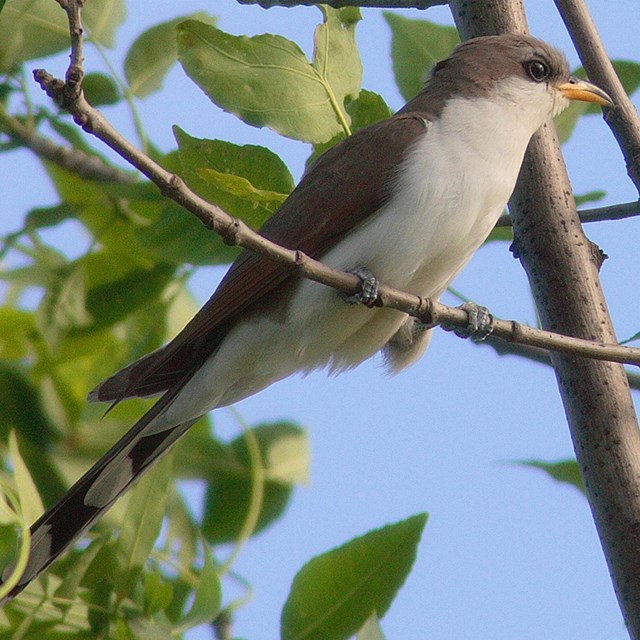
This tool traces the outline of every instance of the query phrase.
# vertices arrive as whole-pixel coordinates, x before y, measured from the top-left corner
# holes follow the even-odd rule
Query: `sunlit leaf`
[[[181,632],[200,624],[210,623],[219,614],[222,598],[222,591],[219,577],[214,564],[207,544],[203,542],[204,554],[204,564],[192,606],[185,616],[179,620],[175,632]]]
[[[216,233],[208,229],[194,216],[177,205],[167,202],[157,220],[147,227],[140,227],[135,230],[135,237],[138,244],[148,254],[153,256],[157,259],[176,264],[192,264],[196,265],[213,264],[227,264],[233,261],[239,252],[238,248],[225,245]]]
[[[108,75],[101,73],[87,73],[84,78],[82,87],[86,97],[90,104],[94,106],[110,105],[119,102],[122,96],[114,80]]]
[[[389,607],[398,590],[404,582],[415,560],[418,544],[427,519],[427,514],[418,514],[400,522],[372,531],[341,546],[312,559],[295,576],[288,599],[283,608],[281,619],[281,640],[340,640],[348,638],[361,628],[374,612],[381,618]]]
[[[8,71],[14,65],[24,61],[52,54],[70,47],[68,20],[66,14],[57,3],[46,0],[6,0],[0,18],[0,71]],[[96,41],[106,46],[113,46],[115,33],[124,18],[124,0],[102,0],[98,2],[87,2],[83,12],[83,20],[87,33]]]
[[[125,77],[134,96],[142,98],[160,89],[166,74],[177,59],[176,25],[187,19],[193,19],[213,25],[215,21],[202,12],[180,17],[156,25],[143,32],[133,43],[126,55],[124,66]]]
[[[2,306],[0,309],[0,357],[4,360],[15,360],[25,357],[29,350],[31,342],[35,339],[35,326],[34,313],[7,306]]]
[[[225,141],[193,138],[175,126],[174,131],[179,147],[179,155],[182,168],[182,176],[190,187],[208,201],[218,205],[226,212],[241,219],[254,229],[259,228],[277,208],[294,187],[293,178],[282,160],[267,148],[255,145],[237,145]]]
[[[316,31],[314,58],[311,64],[297,44],[280,36],[267,34],[251,37],[231,35],[204,23],[190,20],[178,25],[178,50],[180,62],[187,73],[218,106],[237,115],[247,123],[258,127],[267,126],[290,138],[319,143],[327,141],[344,129],[348,116],[343,108],[346,96],[355,98],[360,89],[361,67],[354,38],[355,26],[360,14],[352,8],[337,10],[323,8],[324,22]]]
[[[580,194],[574,194],[574,199],[577,207],[589,203],[597,202],[601,200],[606,196],[606,192],[602,190],[595,190]]]
[[[397,13],[386,12],[382,13],[392,32],[391,53],[396,84],[405,100],[410,100],[420,91],[426,80],[429,72],[435,63],[449,56],[453,49],[459,42],[459,36],[457,31],[454,27],[438,25],[432,22],[404,17]]]
[[[517,464],[542,470],[550,477],[558,482],[572,485],[584,494],[585,490],[581,474],[576,460],[572,459],[566,459],[553,462],[538,460],[532,460],[516,461],[515,464]]]
[[[18,444],[15,432],[11,432],[9,436],[9,453],[13,470],[14,477],[23,517],[27,523],[33,523],[45,511],[42,503],[41,498],[29,471],[18,449]]]
[[[117,550],[120,573],[117,586],[118,593],[121,597],[129,593],[148,558],[160,531],[164,515],[164,507],[169,484],[172,477],[173,457],[169,454],[161,459],[136,485],[130,494],[119,538]]]
[[[250,458],[245,438],[240,436],[223,449],[219,447],[215,462],[216,472],[207,484],[202,529],[208,540],[218,543],[235,540],[244,526],[251,500],[252,478]],[[288,503],[295,483],[304,483],[307,479],[309,459],[308,444],[304,432],[297,426],[290,423],[262,424],[252,430],[259,445],[265,476],[264,496],[255,531],[262,530],[280,516]]]

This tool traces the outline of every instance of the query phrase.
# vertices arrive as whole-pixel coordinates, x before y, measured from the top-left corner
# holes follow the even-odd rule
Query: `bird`
[[[576,100],[612,107],[611,98],[595,84],[572,76],[564,55],[541,40],[519,33],[474,38],[458,46],[448,58],[435,64],[422,90],[393,116],[359,130],[328,150],[310,166],[301,181],[259,232],[277,244],[300,251],[335,268],[356,273],[374,298],[377,281],[426,298],[438,298],[489,235],[512,194],[528,143],[536,130]],[[416,361],[427,347],[432,331],[418,320],[396,310],[346,302],[334,289],[300,277],[267,258],[243,249],[205,305],[172,341],[114,374],[91,392],[88,400],[116,403],[134,397],[160,396],[156,403],[64,496],[32,525],[29,557],[24,572],[4,601],[16,596],[92,525],[132,483],[200,418],[213,409],[235,403],[296,372],[325,369],[334,374],[348,370],[380,352],[388,372],[396,373]]]

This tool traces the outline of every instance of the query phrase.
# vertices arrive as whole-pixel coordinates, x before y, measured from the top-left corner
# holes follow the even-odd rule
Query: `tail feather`
[[[79,480],[69,490],[56,504],[42,515],[31,527],[31,545],[26,568],[17,584],[4,599],[3,603],[15,597],[34,579],[41,573],[86,530],[107,511],[119,496],[123,494],[135,480],[197,421],[198,417],[161,431],[148,430],[154,419],[160,415],[170,406],[184,386],[185,380],[162,395],[160,399],[133,427],[123,438],[119,441]],[[4,580],[10,571],[10,566],[2,576]],[[150,431],[149,435],[145,435],[145,431]]]

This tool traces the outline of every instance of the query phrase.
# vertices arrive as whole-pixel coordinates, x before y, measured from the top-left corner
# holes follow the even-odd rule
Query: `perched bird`
[[[373,275],[386,284],[425,297],[438,297],[487,237],[511,196],[529,139],[546,120],[562,111],[573,99],[611,106],[609,96],[593,84],[570,76],[564,56],[540,40],[527,36],[509,34],[477,38],[459,46],[449,58],[437,64],[422,91],[394,116],[359,131],[322,155],[260,232],[278,244],[301,251],[338,269]],[[325,368],[333,372],[350,369],[381,350],[389,371],[396,372],[422,356],[431,335],[417,320],[394,310],[347,304],[335,290],[294,276],[282,266],[245,249],[234,262],[212,297],[172,342],[120,371],[91,391],[90,400],[116,402],[132,397],[162,394],[158,402],[62,498],[33,525],[30,555],[24,575],[8,597],[14,597],[112,505],[115,500],[204,413],[250,396],[294,372]]]

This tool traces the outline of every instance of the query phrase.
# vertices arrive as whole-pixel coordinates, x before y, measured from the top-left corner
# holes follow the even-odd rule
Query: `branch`
[[[640,433],[624,369],[617,365],[553,353],[551,357],[569,424],[573,444],[600,539],[623,615],[631,637],[640,639],[640,464]],[[598,275],[598,264],[580,224],[556,133],[551,121],[532,137],[510,206],[514,227],[514,247],[527,273],[543,326],[569,334],[611,342],[616,340]],[[505,32],[527,32],[527,22],[520,0],[449,0],[453,14],[463,37]],[[591,78],[613,93],[614,102],[618,100],[616,88],[595,75]],[[596,34],[592,34],[593,50],[601,47]],[[618,119],[618,108],[613,108],[606,118]]]
[[[520,343],[511,342],[507,342],[492,335],[489,335],[482,344],[493,349],[498,356],[507,356],[511,355],[522,358],[548,366],[552,366],[550,351],[540,347],[535,347]],[[636,390],[640,390],[640,374],[627,371],[627,378],[630,388]]]
[[[618,220],[639,216],[640,214],[640,201],[634,201],[630,202],[602,207],[584,209],[578,211],[579,219],[583,223]],[[512,226],[512,220],[510,214],[504,214],[499,219],[496,225],[498,227],[508,227]]]
[[[158,186],[162,194],[171,199],[193,214],[208,228],[217,232],[226,244],[240,246],[260,254],[289,268],[298,276],[307,278],[350,294],[358,293],[361,283],[357,276],[333,269],[299,251],[286,249],[268,240],[252,230],[242,221],[230,216],[217,206],[206,201],[189,189],[180,177],[166,170],[132,145],[113,128],[100,112],[87,102],[81,89],[82,73],[81,38],[72,36],[71,62],[64,82],[41,69],[34,71],[34,78],[53,100],[72,114],[75,122],[87,132],[94,135],[131,164]],[[493,318],[493,335],[509,342],[516,342],[592,358],[640,365],[640,349],[575,338],[536,329],[518,323]],[[446,306],[440,303],[398,290],[382,284],[376,305],[389,307],[416,317],[432,328],[440,323],[465,328],[468,323],[467,311]],[[68,14],[72,33],[81,34],[80,11],[83,0],[57,0]]]
[[[290,7],[303,5],[308,6],[323,4],[336,8],[351,6],[355,6],[363,8],[379,8],[400,9],[405,8],[426,9],[433,6],[443,5],[447,4],[447,0],[236,0],[241,4],[256,4],[265,9],[276,7]]]
[[[627,173],[640,193],[640,121],[636,109],[627,95],[611,63],[586,4],[581,0],[555,0],[556,5],[575,45],[586,72],[591,79],[609,93],[616,107],[605,112],[605,119],[612,131],[623,153],[627,167]]]
[[[84,178],[98,181],[131,184],[137,181],[136,177],[130,173],[108,165],[97,156],[91,155],[73,147],[60,145],[27,126],[17,118],[8,114],[3,105],[0,104],[0,120],[4,126],[10,139],[18,141],[33,151],[36,155]]]

